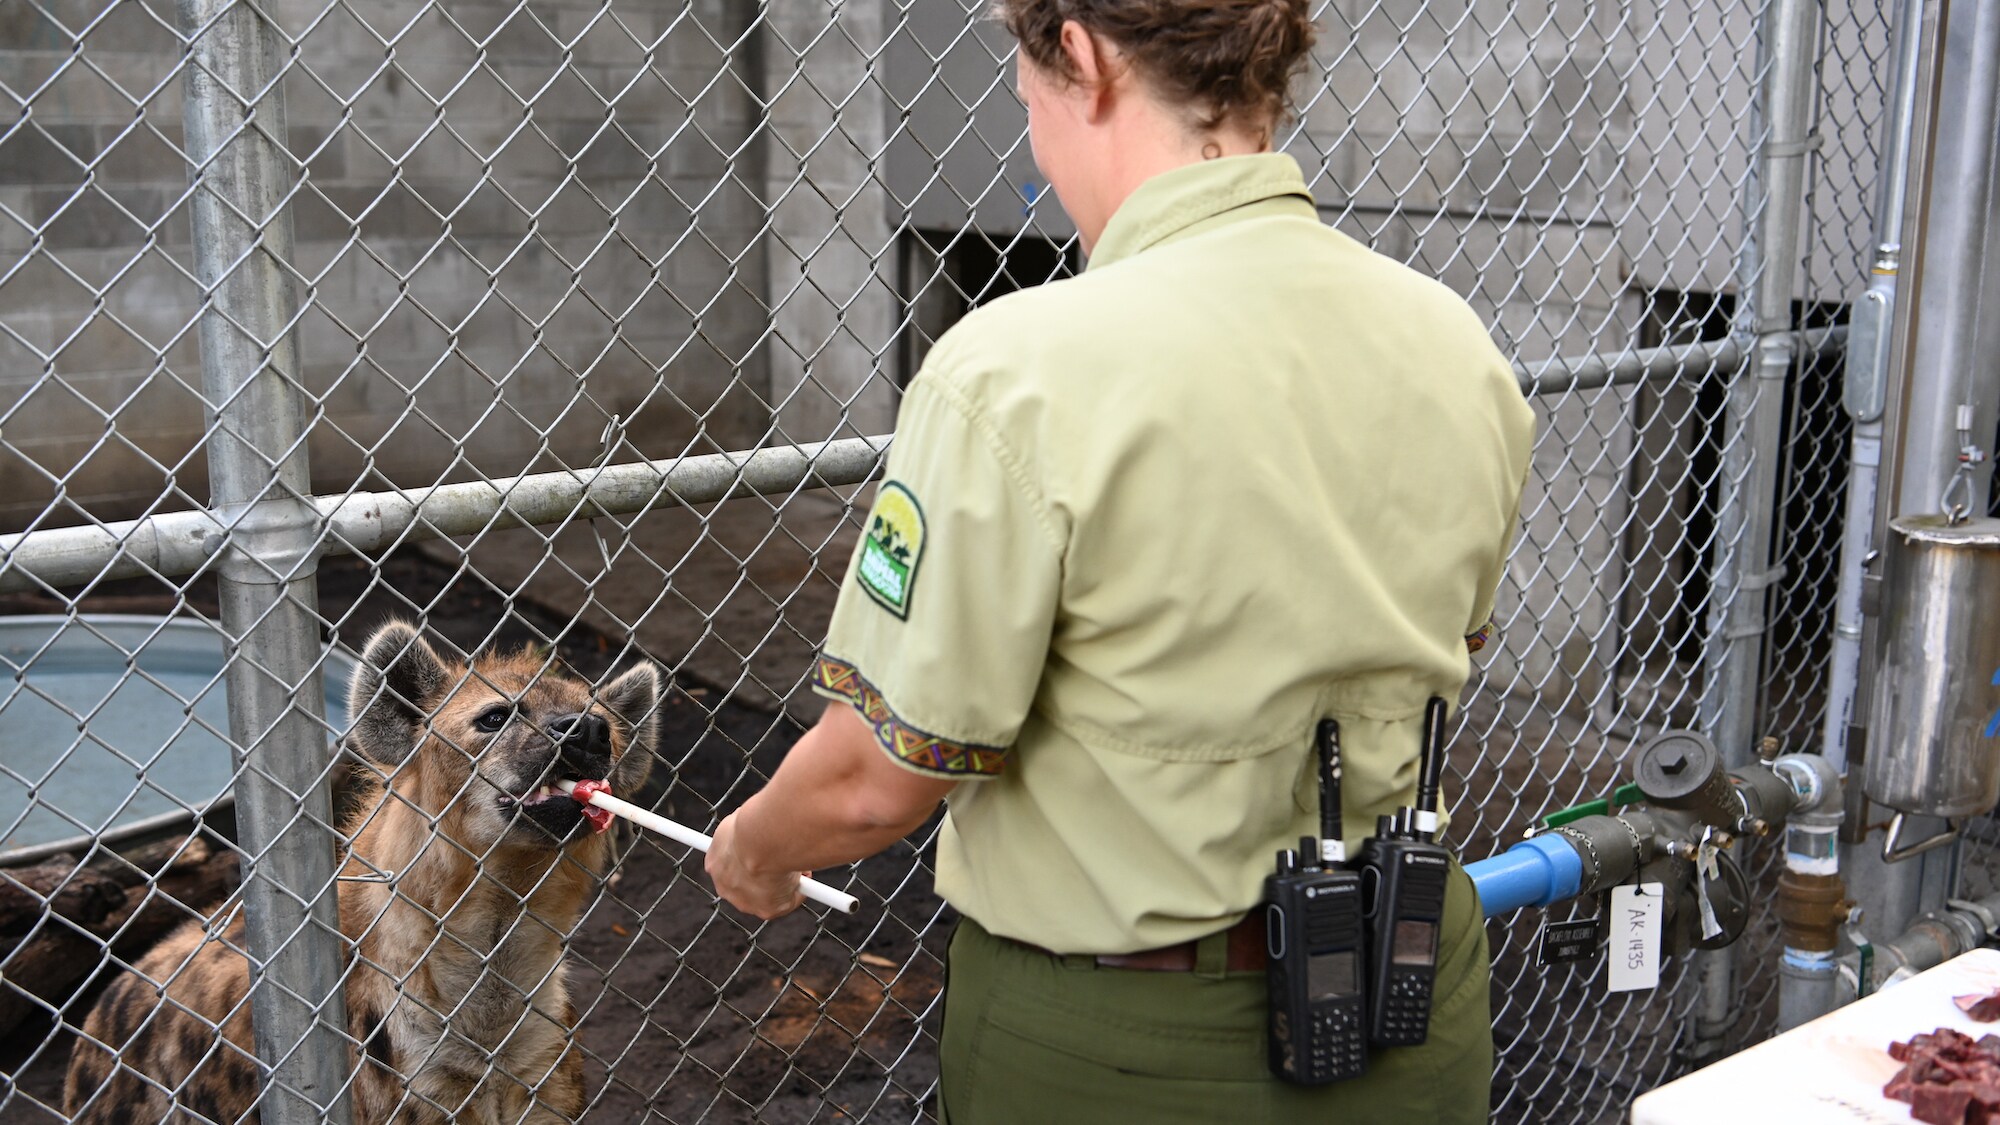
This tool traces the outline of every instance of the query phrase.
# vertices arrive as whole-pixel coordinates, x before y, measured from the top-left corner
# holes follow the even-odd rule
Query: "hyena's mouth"
[[[540,786],[520,796],[504,795],[500,799],[503,807],[517,805],[528,808],[538,807],[551,802],[560,801],[574,803],[573,799],[551,782]],[[586,780],[580,776],[565,776],[561,779],[574,783]]]
[[[499,803],[504,814],[514,817],[517,830],[526,830],[538,837],[558,843],[565,843],[586,834],[583,827],[590,822],[585,813],[585,805],[555,786],[558,780],[575,783],[588,780],[572,768],[560,768],[547,776],[547,780],[520,794],[500,796]]]

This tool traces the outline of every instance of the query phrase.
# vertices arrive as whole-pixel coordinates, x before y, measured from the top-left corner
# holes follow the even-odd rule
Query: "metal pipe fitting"
[[[1583,818],[1556,830],[1578,843],[1586,855],[1579,894],[1593,894],[1625,881],[1646,864],[1667,850],[1668,842],[1685,835],[1685,829],[1693,825],[1692,818],[1650,809],[1629,809],[1617,816],[1593,816]]]
[[[1658,856],[1673,854],[1673,842],[1692,831],[1696,822],[1689,816],[1635,807],[1617,816],[1591,815],[1520,842],[1501,854],[1465,865],[1487,918],[1527,906],[1542,906],[1598,892],[1626,880]]]
[[[1811,1021],[1854,999],[1854,987],[1843,979],[1837,959],[1832,952],[1807,952],[1787,948],[1782,955],[1779,968],[1780,976],[1778,1025],[1781,1030],[1789,1030]]]
[[[1975,917],[1948,909],[1924,916],[1895,938],[1875,945],[1875,971],[1878,979],[1872,984],[1871,991],[1934,967],[1976,946],[1984,940],[1984,928]]]
[[[1653,808],[1690,812],[1706,823],[1721,828],[1734,828],[1745,819],[1745,805],[1726,766],[1724,756],[1710,740],[1695,731],[1673,730],[1658,735],[1639,748],[1633,770],[1634,782]]]
[[[1951,900],[1944,909],[1924,916],[1895,938],[1872,945],[1872,966],[1865,981],[1862,976],[1860,951],[1850,951],[1836,959],[1837,971],[1844,982],[1845,994],[1841,1002],[1901,981],[1980,946],[2000,929],[2000,894],[1974,901]]]
[[[1785,824],[1799,800],[1791,780],[1777,773],[1774,765],[1761,767],[1753,764],[1731,777],[1743,811],[1738,827],[1743,828],[1762,822],[1766,835],[1772,826]]]
[[[1501,854],[1466,865],[1465,870],[1472,880],[1485,918],[1530,906],[1546,906],[1578,895],[1584,867],[1582,854],[1574,840],[1553,832],[1526,839]]]
[[[1830,956],[1838,949],[1840,926],[1846,921],[1851,903],[1847,902],[1844,885],[1838,875],[1809,874],[1789,867],[1779,876],[1776,909],[1787,959],[1794,954]]]
[[[1841,779],[1831,762],[1817,754],[1784,755],[1772,763],[1770,775],[1788,786],[1793,806],[1785,818],[1787,870],[1802,875],[1837,877],[1839,869],[1838,851],[1840,830],[1845,818],[1845,794]]]
[[[1837,821],[1843,816],[1844,799],[1842,781],[1838,767],[1824,756],[1816,754],[1791,754],[1779,757],[1770,763],[1770,772],[1786,783],[1793,795],[1788,816],[1821,813],[1831,814]]]
[[[1766,777],[1785,790],[1774,798],[1790,805],[1785,818],[1785,869],[1779,878],[1776,912],[1780,921],[1783,947],[1780,964],[1779,1025],[1786,1030],[1815,1019],[1843,1003],[1836,958],[1842,929],[1855,911],[1839,871],[1839,832],[1844,819],[1844,789],[1834,764],[1818,754],[1793,754],[1775,758]],[[1769,784],[1759,781],[1759,799],[1767,799]]]

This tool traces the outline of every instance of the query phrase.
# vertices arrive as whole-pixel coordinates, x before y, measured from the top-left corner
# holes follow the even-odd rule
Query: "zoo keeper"
[[[706,867],[725,900],[764,919],[799,906],[798,872],[850,863],[901,840],[950,797],[937,844],[936,889],[963,916],[949,946],[941,1047],[941,1114],[953,1124],[1209,1121],[1484,1122],[1493,1056],[1485,933],[1469,879],[1451,870],[1427,1044],[1371,1053],[1364,1078],[1310,1089],[1281,1083],[1267,1071],[1261,892],[1276,851],[1316,831],[1314,728],[1326,716],[1342,723],[1349,855],[1384,813],[1412,801],[1425,701],[1459,696],[1506,562],[1529,458],[1533,419],[1509,365],[1457,295],[1323,225],[1294,159],[1271,151],[1292,78],[1314,40],[1306,0],[1003,0],[1036,162],[1076,225],[1089,262],[1084,274],[992,301],[941,337],[903,398],[893,450],[810,680],[832,703],[763,789],[718,825]]]

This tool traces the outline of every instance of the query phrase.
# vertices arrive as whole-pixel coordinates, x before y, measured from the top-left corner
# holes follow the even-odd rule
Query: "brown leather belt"
[[[1139,971],[1187,972],[1196,969],[1198,940],[1129,953],[1097,955],[1093,958],[1098,967]],[[1263,972],[1267,964],[1266,932],[1263,909],[1253,909],[1245,918],[1227,931],[1226,972]],[[1063,956],[1041,947],[1022,942],[1027,948],[1051,956]]]

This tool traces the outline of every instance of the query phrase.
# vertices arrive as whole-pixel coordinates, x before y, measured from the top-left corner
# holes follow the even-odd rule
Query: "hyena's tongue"
[[[608,810],[597,807],[589,803],[592,796],[598,793],[611,794],[611,788],[607,780],[583,780],[575,783],[571,795],[583,806],[582,810],[583,816],[592,823],[594,833],[602,833],[610,827],[615,815]]]

